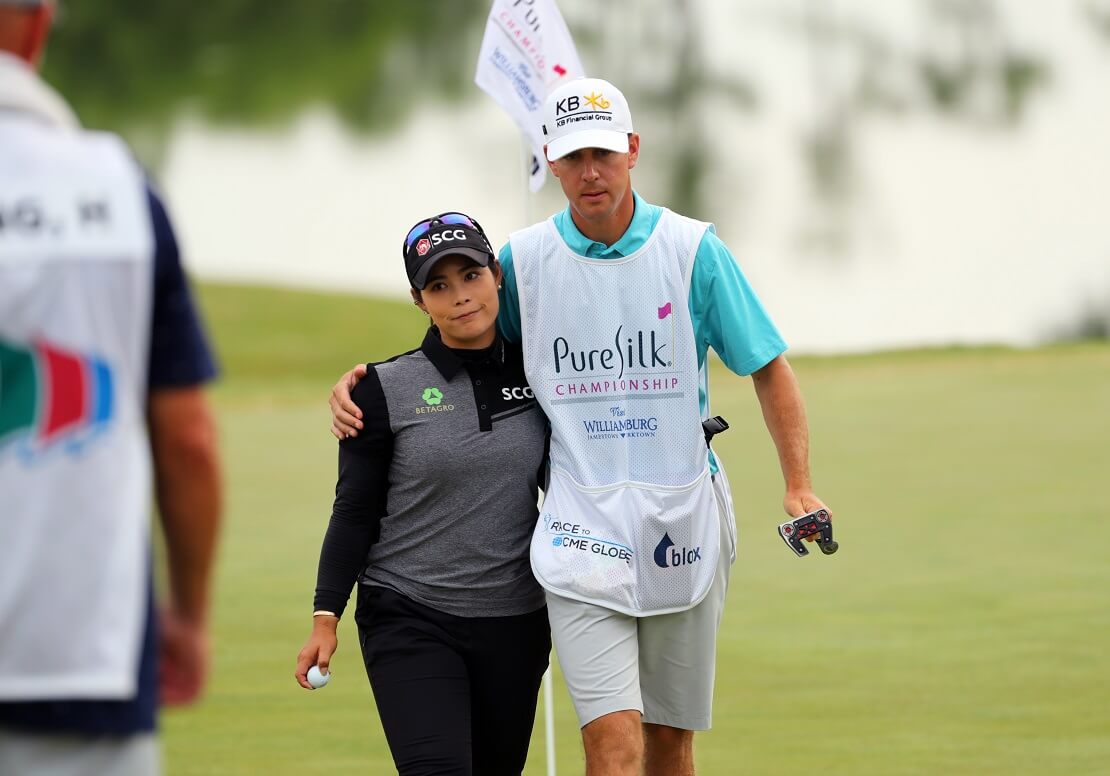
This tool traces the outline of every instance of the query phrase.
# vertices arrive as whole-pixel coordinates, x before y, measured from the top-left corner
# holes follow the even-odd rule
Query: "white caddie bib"
[[[557,594],[638,616],[680,611],[698,603],[709,590],[720,551],[719,525],[698,401],[699,368],[688,302],[692,263],[707,225],[665,210],[650,237],[638,251],[622,259],[594,260],[570,252],[551,219],[510,236],[520,306],[525,367],[529,382],[552,425],[551,478],[530,550],[533,570],[541,584]]]
[[[5,558],[0,565],[0,701],[48,699],[126,699],[134,694],[148,592],[150,468],[145,419],[153,279],[153,238],[143,176],[123,144],[115,137],[52,126],[18,112],[0,111],[0,542]]]

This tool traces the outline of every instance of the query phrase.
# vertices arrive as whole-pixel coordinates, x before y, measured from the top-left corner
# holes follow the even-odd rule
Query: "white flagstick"
[[[556,776],[555,751],[554,724],[553,689],[552,671],[550,665],[544,676],[545,730],[546,758],[548,776]]]
[[[586,75],[572,38],[554,0],[531,0],[524,6],[517,0],[492,0],[475,74],[475,83],[490,95],[515,121],[525,137],[525,199],[526,225],[532,225],[530,192],[538,191],[547,176],[543,155],[542,104],[548,92],[565,81]],[[555,756],[552,676],[549,668],[544,677],[545,725],[548,776],[555,776]],[[533,166],[533,153],[538,166]]]
[[[546,766],[547,776],[556,776],[554,711],[552,670],[550,664],[543,677]],[[534,152],[528,137],[522,134],[522,153],[524,177],[523,186],[525,225],[531,225],[534,221],[532,196],[530,190],[531,173],[534,156]],[[542,506],[543,495],[541,490],[540,506]],[[540,159],[538,164],[545,165],[544,160]]]

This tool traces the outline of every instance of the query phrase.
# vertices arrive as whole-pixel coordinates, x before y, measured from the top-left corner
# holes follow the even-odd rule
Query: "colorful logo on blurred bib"
[[[114,413],[113,372],[103,359],[62,349],[42,341],[23,345],[0,340],[0,449],[17,440],[24,440],[23,452],[32,454],[45,451],[64,440],[68,450],[75,452],[110,423]]]

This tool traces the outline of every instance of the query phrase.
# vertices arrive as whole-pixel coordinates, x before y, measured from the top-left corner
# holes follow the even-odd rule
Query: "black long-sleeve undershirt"
[[[365,564],[370,547],[378,539],[381,518],[385,514],[389,486],[388,477],[393,451],[393,440],[384,393],[373,366],[353,390],[352,399],[362,411],[364,427],[357,436],[339,442],[338,475],[332,515],[323,542],[318,571],[314,608],[342,614],[354,583]]]

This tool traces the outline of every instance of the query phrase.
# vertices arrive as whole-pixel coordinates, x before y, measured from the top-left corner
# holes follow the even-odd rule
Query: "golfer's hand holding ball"
[[[314,689],[318,689],[324,687],[330,679],[330,673],[321,671],[317,665],[314,665],[308,669],[306,676],[308,682]]]
[[[311,635],[298,655],[295,676],[298,683],[304,688],[310,690],[324,687],[330,679],[330,661],[338,645],[336,631],[339,619],[335,615],[317,613],[313,618],[313,627]]]

